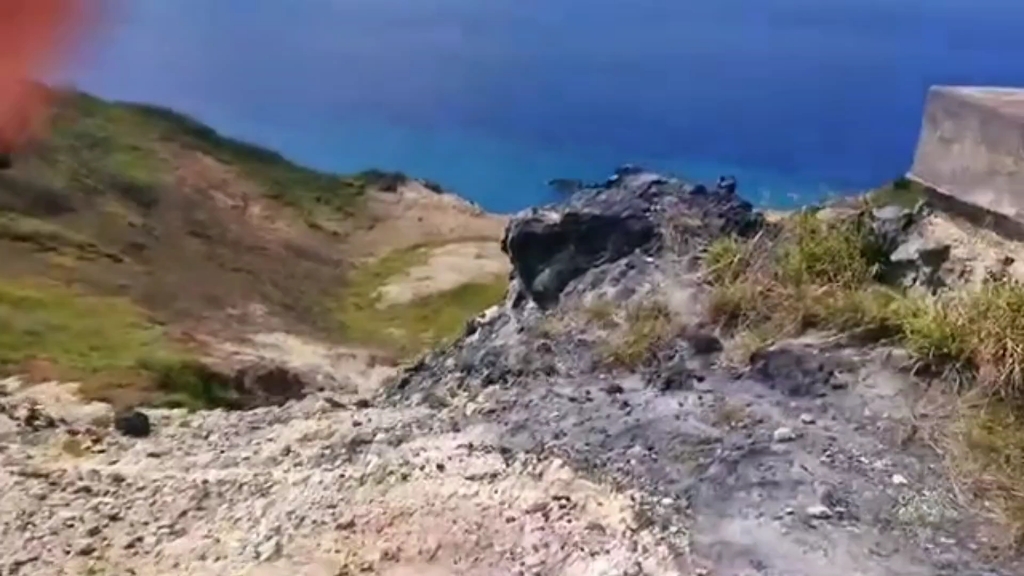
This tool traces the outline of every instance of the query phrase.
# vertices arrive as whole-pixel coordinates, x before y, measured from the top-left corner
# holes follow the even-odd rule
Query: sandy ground
[[[151,410],[155,433],[145,439],[130,439],[92,427],[103,406],[77,404],[70,386],[53,383],[23,388],[14,380],[5,381],[0,426],[0,574],[70,574],[332,576],[342,574],[425,575],[558,574],[573,575],[678,574],[669,561],[672,555],[653,533],[637,525],[631,495],[584,479],[558,459],[505,454],[498,449],[500,429],[485,424],[428,433],[445,414],[423,409],[373,406],[369,396],[390,369],[372,366],[354,352],[336,350],[284,334],[262,334],[245,344],[225,345],[224,352],[272,361],[279,360],[333,376],[334,385],[286,406],[244,412]],[[40,425],[23,416],[30,407],[59,421]]]
[[[479,207],[460,197],[450,194],[439,194],[417,183],[410,183],[400,187],[396,193],[376,192],[370,195],[366,207],[370,224],[351,239],[351,248],[365,256],[379,256],[391,251],[424,244],[445,243],[474,240],[478,241],[499,242],[509,217],[485,212]]]
[[[432,249],[425,263],[411,268],[401,275],[393,279],[379,290],[380,296],[380,305],[387,306],[409,302],[433,293],[447,291],[464,284],[475,282],[490,282],[496,279],[505,280],[511,269],[507,256],[501,252],[499,243],[495,241],[480,241],[478,242],[461,242],[448,244]]]

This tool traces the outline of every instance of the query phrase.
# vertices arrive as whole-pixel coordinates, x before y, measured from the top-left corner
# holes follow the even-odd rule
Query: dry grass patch
[[[617,310],[615,303],[609,300],[598,300],[583,308],[588,321],[599,327],[606,329],[611,329],[619,324],[616,318]]]
[[[617,367],[630,369],[639,367],[655,352],[666,345],[681,333],[682,328],[665,303],[659,300],[652,300],[627,307],[620,324],[612,333],[609,340],[603,347],[602,354],[609,365]]]
[[[963,493],[982,505],[985,512],[996,518],[1005,529],[1000,535],[999,545],[1018,552],[1024,545],[1024,410],[1021,406],[995,401],[965,401],[959,408],[952,424],[945,433],[944,449],[955,481]]]
[[[717,406],[715,411],[713,424],[718,427],[728,430],[736,429],[745,427],[750,420],[751,416],[750,412],[745,405],[726,399]]]
[[[710,318],[725,329],[740,332],[756,329],[775,334],[779,338],[793,336],[812,328],[834,329],[873,328],[883,331],[888,328],[888,309],[896,299],[894,292],[872,283],[883,260],[879,248],[874,242],[864,218],[824,219],[807,211],[787,219],[777,233],[760,235],[748,241],[731,238],[719,239],[707,248],[704,261],[707,276],[714,287],[709,305]]]
[[[956,476],[984,506],[996,512],[1012,533],[1015,545],[1024,545],[1024,286],[1009,280],[993,280],[979,287],[932,296],[898,290],[875,281],[884,259],[861,216],[825,219],[803,212],[785,221],[779,234],[742,241],[732,238],[721,239],[707,249],[704,261],[707,280],[714,286],[709,312],[714,321],[741,340],[760,346],[813,329],[860,333],[863,338],[896,340],[913,353],[920,363],[945,372],[952,391],[985,401],[964,402],[959,416],[947,432],[946,452]]]

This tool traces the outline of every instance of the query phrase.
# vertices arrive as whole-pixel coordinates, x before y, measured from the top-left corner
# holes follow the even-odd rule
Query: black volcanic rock
[[[546,183],[554,190],[561,195],[569,196],[585,188],[586,186],[582,180],[576,179],[559,178],[550,180]]]
[[[152,427],[149,417],[143,412],[136,410],[130,410],[116,413],[113,422],[114,428],[125,436],[137,438],[145,437],[150,435],[152,431]]]
[[[538,305],[545,308],[556,304],[563,289],[586,271],[611,263],[638,252],[652,254],[663,248],[666,228],[675,227],[674,237],[681,237],[695,246],[720,235],[732,233],[746,235],[756,232],[763,223],[762,217],[754,212],[751,205],[735,195],[735,179],[721,178],[717,187],[711,190],[629,166],[619,169],[607,185],[582,188],[564,203],[526,211],[513,218],[506,230],[502,245],[526,294]]]

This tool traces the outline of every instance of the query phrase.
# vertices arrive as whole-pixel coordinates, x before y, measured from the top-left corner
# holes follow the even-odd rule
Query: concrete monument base
[[[1007,224],[1002,216],[1024,225],[1024,89],[973,87],[936,86],[931,88],[927,96],[922,127],[912,167],[906,177],[932,189],[962,208],[980,214],[977,209],[990,213],[994,219]]]

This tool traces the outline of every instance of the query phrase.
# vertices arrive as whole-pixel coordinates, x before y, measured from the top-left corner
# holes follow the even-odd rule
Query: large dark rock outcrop
[[[698,242],[729,233],[748,235],[758,230],[763,222],[762,217],[753,211],[752,206],[735,194],[735,179],[723,178],[713,190],[628,166],[619,169],[606,184],[581,187],[564,203],[529,210],[518,215],[509,223],[501,248],[509,255],[514,271],[526,295],[541,307],[550,307],[557,303],[561,292],[574,280],[589,270],[614,262],[636,252],[652,254],[665,247],[670,228],[675,230],[674,238],[689,242]]]

